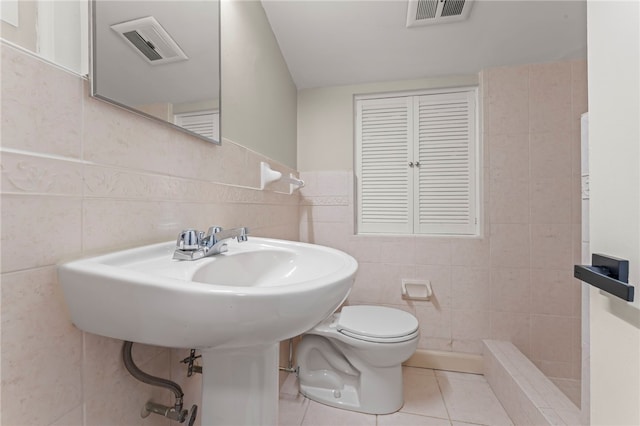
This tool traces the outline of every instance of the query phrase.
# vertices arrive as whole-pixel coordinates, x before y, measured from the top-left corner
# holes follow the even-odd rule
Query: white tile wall
[[[218,147],[87,96],[85,80],[2,43],[2,149],[1,168],[2,226],[1,233],[2,255],[1,307],[2,315],[2,409],[0,423],[7,425],[109,426],[114,425],[169,425],[162,416],[140,417],[141,406],[149,399],[169,405],[171,392],[135,381],[121,365],[121,341],[80,332],[70,323],[56,278],[56,263],[88,253],[173,239],[183,227],[205,228],[214,224],[225,227],[250,226],[251,234],[297,240],[299,196],[259,190],[259,162],[266,158],[226,140]],[[186,369],[178,361],[187,355],[182,351],[134,345],[134,356],[142,370],[180,382],[186,393],[186,404],[200,403],[200,377],[186,378]],[[270,160],[276,169],[287,173],[293,171]]]
[[[580,192],[577,183],[580,164],[579,116],[586,111],[586,62],[576,61],[491,69],[481,72],[484,115],[485,216],[486,227],[484,237],[477,239],[354,235],[352,170],[303,172],[303,179],[310,183],[302,192],[301,236],[304,240],[344,249],[358,260],[360,268],[349,302],[353,304],[383,304],[407,309],[419,318],[421,329],[419,348],[481,353],[483,338],[505,339],[512,342],[549,376],[567,379],[580,379],[580,365],[580,284],[572,278],[572,264],[580,262]],[[429,279],[435,293],[431,302],[411,302],[400,299],[400,282],[402,278]]]

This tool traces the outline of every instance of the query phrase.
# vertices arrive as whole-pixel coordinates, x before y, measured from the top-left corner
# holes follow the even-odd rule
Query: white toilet
[[[419,337],[418,322],[414,316],[402,310],[378,306],[345,306],[340,313],[335,313],[305,334],[297,349],[298,374],[301,393],[310,399],[331,406],[371,414],[385,414],[395,412],[401,408],[404,402],[403,393],[401,363],[408,359],[416,350]]]

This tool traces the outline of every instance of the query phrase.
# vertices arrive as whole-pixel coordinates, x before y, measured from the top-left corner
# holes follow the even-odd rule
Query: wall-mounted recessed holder
[[[401,286],[401,290],[402,298],[406,300],[417,300],[428,301],[432,295],[432,288],[429,280],[402,279]]]
[[[628,280],[629,264],[628,260],[619,259],[614,257],[598,254],[592,254],[592,265],[574,265],[574,277],[586,283],[596,287],[615,296],[627,301],[634,301],[634,286],[628,284]]]

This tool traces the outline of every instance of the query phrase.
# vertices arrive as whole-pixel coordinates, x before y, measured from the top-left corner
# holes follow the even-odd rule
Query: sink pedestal
[[[201,349],[203,364],[201,422],[203,426],[231,425],[254,426],[278,425],[278,375],[279,343],[262,346],[228,349]]]

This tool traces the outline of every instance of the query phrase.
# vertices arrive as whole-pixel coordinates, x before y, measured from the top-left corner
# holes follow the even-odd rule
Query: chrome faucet
[[[222,227],[214,226],[209,228],[207,235],[203,232],[192,229],[183,230],[179,235],[176,242],[176,248],[173,257],[174,260],[195,260],[210,256],[219,254],[227,251],[227,240],[234,238],[239,242],[247,241],[249,232],[247,227],[243,227],[224,230]]]

